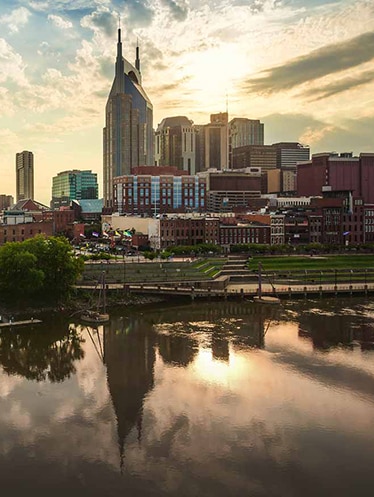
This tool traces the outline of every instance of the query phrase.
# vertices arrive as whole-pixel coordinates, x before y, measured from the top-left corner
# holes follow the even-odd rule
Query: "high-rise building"
[[[0,211],[11,208],[14,204],[14,200],[13,196],[4,194],[0,194]]]
[[[197,154],[197,165],[196,170],[197,172],[211,169],[223,170],[228,169],[228,113],[219,113],[210,115],[210,124],[195,126],[195,129],[198,134],[196,140],[197,138],[196,156]]]
[[[277,157],[277,168],[281,169],[286,168],[294,168],[296,173],[296,166],[297,162],[308,161],[310,158],[310,150],[309,146],[303,145],[297,142],[282,142],[273,144],[272,147],[275,148]]]
[[[34,157],[32,152],[28,151],[24,151],[16,154],[16,201],[27,199],[34,199]]]
[[[156,166],[173,166],[180,170],[184,170],[191,174],[195,174],[196,170],[195,164],[196,152],[196,132],[193,125],[193,122],[184,116],[179,116],[175,117],[169,117],[162,120],[155,133],[155,162]]]
[[[246,146],[240,147],[233,149],[233,169],[241,169],[249,167],[261,168],[262,172],[276,168],[276,151],[271,145],[248,145]]]
[[[142,81],[140,69],[139,48],[137,46],[135,65],[130,64],[122,55],[121,29],[118,29],[117,56],[115,66],[115,76],[106,106],[106,118],[103,133],[103,179],[104,207],[110,210],[113,206],[113,179],[119,176],[131,174],[131,167],[154,165],[153,160],[153,107],[142,86]]]
[[[58,175],[52,178],[52,195],[51,208],[56,209],[65,206],[69,206],[72,200],[98,199],[98,191],[97,174],[92,172],[91,170],[82,171],[76,170],[71,170],[58,173]]]
[[[232,150],[236,148],[251,145],[264,145],[264,124],[257,120],[245,118],[233,118],[229,123],[229,164],[232,169]]]

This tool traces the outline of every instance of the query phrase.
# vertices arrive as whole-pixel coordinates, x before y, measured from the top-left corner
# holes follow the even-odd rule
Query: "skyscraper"
[[[184,116],[177,116],[163,119],[159,125],[155,133],[155,162],[157,166],[173,166],[181,170],[188,171],[189,174],[195,174],[196,170],[195,165],[195,156],[196,154],[195,139],[196,132],[193,125],[193,122]]]
[[[131,174],[131,168],[136,166],[153,165],[153,107],[143,88],[140,69],[139,46],[136,50],[135,66],[129,63],[122,55],[121,29],[118,29],[117,56],[115,66],[115,76],[106,106],[106,119],[103,134],[103,180],[104,208],[113,208],[113,178],[124,175]]]
[[[63,206],[69,206],[72,200],[98,199],[98,191],[97,174],[89,170],[82,171],[76,170],[59,172],[52,180],[52,195],[51,208],[56,209]]]
[[[245,118],[233,118],[229,123],[229,165],[231,170],[233,167],[233,149],[249,145],[264,145],[264,124],[257,120]]]
[[[24,199],[34,199],[34,160],[33,153],[29,151],[25,151],[16,154],[16,198],[17,202]]]
[[[198,172],[210,169],[214,169],[223,170],[228,168],[228,114],[226,111],[225,113],[210,114],[210,123],[202,126],[198,125],[194,127],[197,132],[196,141],[196,171]]]

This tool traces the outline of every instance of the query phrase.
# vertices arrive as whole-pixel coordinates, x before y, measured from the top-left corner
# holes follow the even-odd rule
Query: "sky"
[[[61,171],[72,169],[90,169],[98,174],[99,186],[102,193],[102,132],[106,100],[113,80],[118,25],[120,17],[124,55],[130,62],[134,62],[137,39],[140,47],[143,85],[154,106],[154,128],[165,117],[185,115],[197,124],[207,124],[211,113],[229,111],[229,117],[244,117],[261,120],[265,125],[265,145],[280,141],[298,141],[311,147],[312,153],[331,151],[360,153],[374,150],[374,0],[113,0],[1,0],[0,5],[0,193],[15,195],[15,153],[28,149],[34,153],[35,199],[48,205],[51,198],[52,177]]]

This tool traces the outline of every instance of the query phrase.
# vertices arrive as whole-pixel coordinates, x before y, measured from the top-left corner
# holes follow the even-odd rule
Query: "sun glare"
[[[200,348],[197,356],[193,363],[192,368],[197,377],[205,382],[222,386],[230,386],[232,381],[236,382],[237,379],[241,377],[244,369],[248,370],[248,361],[243,361],[230,346],[229,361],[218,360],[214,358],[211,349],[204,348]]]
[[[226,93],[232,94],[235,89],[236,83],[243,75],[249,71],[248,63],[237,49],[231,46],[222,46],[212,48],[204,52],[192,53],[188,54],[183,62],[184,66],[189,68],[189,81],[188,85],[190,89],[196,92],[196,96],[202,100],[207,104],[214,103],[220,99],[225,103]]]

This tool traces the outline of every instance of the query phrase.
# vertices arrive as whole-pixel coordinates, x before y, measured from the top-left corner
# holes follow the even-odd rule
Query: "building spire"
[[[115,73],[116,87],[117,93],[122,93],[124,90],[124,60],[122,54],[121,30],[120,23],[120,15],[119,18],[118,38],[117,45],[117,55],[115,67]]]
[[[137,37],[136,53],[136,57],[135,64],[136,69],[140,72],[140,65],[139,48],[139,41]]]

